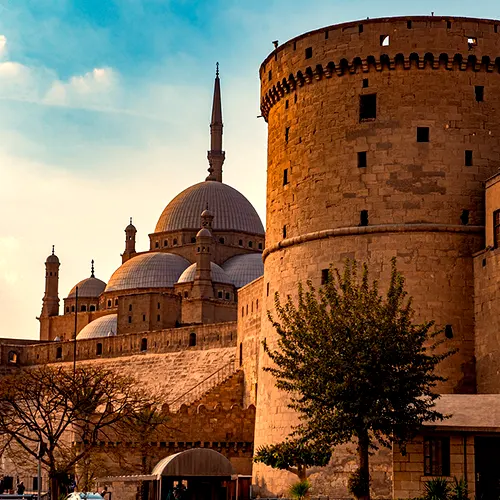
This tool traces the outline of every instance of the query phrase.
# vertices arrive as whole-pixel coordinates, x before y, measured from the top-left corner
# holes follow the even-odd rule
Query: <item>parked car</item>
[[[85,492],[73,492],[67,496],[65,500],[103,500],[103,498],[99,493]]]

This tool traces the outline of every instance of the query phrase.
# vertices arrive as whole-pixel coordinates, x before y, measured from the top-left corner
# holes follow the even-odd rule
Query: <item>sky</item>
[[[500,18],[499,0],[414,2],[361,0],[83,0],[0,0],[0,337],[37,339],[44,286],[44,262],[54,244],[61,263],[59,289],[61,304],[74,284],[90,275],[90,260],[95,259],[96,276],[106,282],[121,262],[120,255],[124,248],[124,229],[131,216],[137,229],[137,249],[147,250],[149,237],[164,207],[179,192],[206,177],[210,111],[216,60],[220,63],[226,159],[223,180],[245,194],[265,222],[266,144],[267,127],[259,113],[259,65],[272,50],[273,39],[281,42],[313,29],[351,20],[399,15],[446,15]]]

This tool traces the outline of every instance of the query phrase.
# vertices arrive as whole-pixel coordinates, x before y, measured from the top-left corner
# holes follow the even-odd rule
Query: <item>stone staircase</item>
[[[243,397],[243,372],[236,368],[236,362],[232,360],[207,377],[199,383],[190,388],[181,395],[173,400],[168,402],[169,407],[171,411],[176,411],[183,405],[193,405],[197,406],[202,404],[208,407],[213,407],[219,404],[225,408],[228,408],[234,404],[242,405]]]

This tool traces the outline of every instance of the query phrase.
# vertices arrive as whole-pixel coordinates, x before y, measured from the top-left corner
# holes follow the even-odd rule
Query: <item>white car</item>
[[[103,500],[103,498],[100,494],[96,493],[88,492],[73,492],[67,496],[65,500]]]

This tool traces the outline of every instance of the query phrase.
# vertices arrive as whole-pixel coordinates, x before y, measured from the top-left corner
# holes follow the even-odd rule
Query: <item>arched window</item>
[[[66,313],[69,313],[70,311],[70,310],[69,306],[66,306]]]
[[[196,333],[192,332],[194,333],[190,333],[189,338],[189,347],[197,346],[196,345],[196,341],[197,341],[196,337]]]
[[[81,312],[86,312],[87,308],[87,306],[85,305],[81,305]]]
[[[112,302],[113,301],[109,300],[107,302],[107,306],[109,309],[112,305]]]
[[[240,368],[242,366],[243,354],[243,347],[241,342],[240,341],[239,350],[239,364]]]
[[[239,246],[243,246],[243,240],[240,239],[239,242]]]
[[[147,338],[142,338],[141,343],[141,352],[146,352],[148,348],[147,342],[148,344]]]
[[[253,247],[253,242],[251,241],[248,242],[248,247],[251,248]]]
[[[174,247],[175,246],[177,245],[177,240],[178,239],[174,238],[173,243]]]
[[[168,245],[168,240],[164,240],[164,246],[167,247]]]
[[[225,239],[226,238],[222,237],[220,238],[219,239],[219,243],[223,244],[225,243]]]
[[[114,305],[117,306],[118,306],[118,298],[115,298]]]
[[[71,312],[74,312],[75,311],[75,307],[73,304],[71,307]]]
[[[14,351],[10,351],[8,355],[8,362],[12,364],[17,364],[18,360],[18,356],[17,352]]]
[[[261,250],[263,249],[263,244],[261,243],[258,244],[258,249]]]
[[[189,296],[189,295],[188,291],[185,291],[184,294],[184,298],[188,298]]]
[[[132,304],[129,304],[129,311],[132,311]]]
[[[96,348],[96,355],[102,355],[103,350],[102,343],[97,343]]]
[[[91,311],[95,311],[96,309],[95,305],[90,305],[90,306],[89,310]]]
[[[196,237],[191,237],[191,243],[196,243]]]
[[[62,347],[57,347],[56,352],[56,359],[61,359],[62,357]]]

